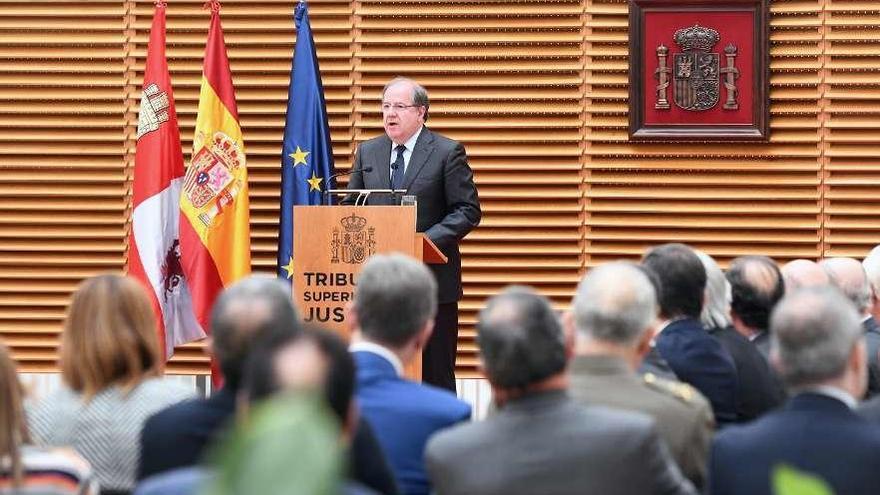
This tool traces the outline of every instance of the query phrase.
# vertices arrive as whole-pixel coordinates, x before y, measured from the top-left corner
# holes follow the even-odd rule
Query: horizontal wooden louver
[[[589,266],[620,258],[637,258],[651,245],[667,242],[685,242],[702,249],[722,261],[748,253],[764,253],[781,261],[799,257],[815,257],[818,253],[819,178],[818,174],[819,136],[816,101],[818,90],[818,12],[816,3],[773,2],[771,10],[771,139],[767,144],[721,145],[714,143],[631,143],[627,139],[628,113],[627,1],[593,1],[587,4],[589,53],[587,61],[587,114],[585,248]]]
[[[877,192],[880,185],[880,69],[880,4],[854,1],[834,0],[828,2],[828,11],[826,15],[827,51],[827,118],[825,122],[827,174],[826,210],[827,220],[826,256],[863,256],[874,246],[880,243],[880,224],[877,220],[880,209],[880,196]]]
[[[125,8],[122,2],[92,1],[65,2],[25,1],[0,3],[0,182],[3,192],[0,202],[0,333],[25,372],[56,369],[57,337],[70,293],[82,279],[99,272],[122,270],[125,250],[124,239],[127,197],[125,159]]]

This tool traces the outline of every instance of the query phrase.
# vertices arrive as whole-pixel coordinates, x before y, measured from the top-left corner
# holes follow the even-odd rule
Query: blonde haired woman
[[[103,494],[127,493],[134,489],[139,452],[139,436],[143,423],[151,414],[188,396],[183,388],[160,380],[162,360],[158,342],[156,321],[145,289],[137,281],[120,275],[104,274],[84,281],[74,294],[67,315],[61,340],[60,357],[61,375],[66,386],[46,397],[29,410],[29,422],[35,441],[47,445],[71,445],[92,464]]]
[[[13,362],[5,345],[0,341],[0,494],[38,493],[48,495],[84,495],[97,493],[91,479],[91,472],[87,463],[72,451],[50,450],[28,445],[30,440],[22,406],[22,391]]]

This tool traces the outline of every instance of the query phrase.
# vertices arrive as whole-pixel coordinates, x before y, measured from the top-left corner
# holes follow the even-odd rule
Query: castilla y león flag
[[[219,1],[207,2],[212,11],[206,46],[191,162],[187,170],[180,199],[180,239],[182,267],[192,292],[195,315],[202,327],[208,330],[210,310],[217,296],[222,289],[250,273],[250,251],[249,206],[246,158],[228,59],[219,14]]]
[[[175,346],[205,337],[203,329],[195,319],[189,286],[181,268],[179,236],[179,197],[183,182],[184,168],[177,118],[165,51],[165,2],[157,2],[149,42],[138,123],[133,188],[133,208],[129,238],[128,273],[147,287],[158,320],[160,340],[168,358],[172,355]]]

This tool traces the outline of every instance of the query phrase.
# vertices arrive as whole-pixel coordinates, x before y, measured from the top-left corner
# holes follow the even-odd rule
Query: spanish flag
[[[185,176],[180,201],[180,239],[181,263],[192,294],[194,312],[202,328],[210,329],[209,315],[214,301],[223,288],[250,274],[250,244],[248,187],[245,151],[225,44],[219,14],[219,0],[206,3],[211,9],[211,18],[206,47],[191,161]]]

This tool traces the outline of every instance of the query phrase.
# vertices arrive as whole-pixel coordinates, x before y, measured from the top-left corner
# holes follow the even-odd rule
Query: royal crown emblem
[[[193,157],[191,166],[187,169],[183,192],[195,208],[204,210],[197,216],[206,227],[210,226],[216,216],[227,207],[232,204],[243,185],[238,173],[245,163],[245,156],[234,140],[220,131],[214,133],[212,140],[200,148]]]
[[[719,101],[719,54],[710,52],[720,39],[719,33],[713,29],[696,25],[695,26],[681,29],[675,32],[674,39],[683,52],[675,54],[673,62],[674,86],[674,100],[677,106],[686,110],[701,111],[712,109]]]
[[[170,102],[167,93],[161,91],[159,87],[155,83],[151,83],[143,90],[138,121],[138,126],[136,138],[139,139],[146,134],[158,130],[161,124],[169,120],[169,112]]]
[[[720,40],[719,32],[709,27],[695,25],[691,27],[678,29],[672,37],[682,52],[673,54],[672,67],[668,66],[669,48],[662,43],[655,49],[658,67],[653,73],[658,82],[655,88],[656,99],[654,108],[661,110],[669,109],[668,90],[672,73],[674,100],[677,106],[687,111],[704,111],[714,108],[719,101],[721,77],[726,91],[726,98],[723,106],[724,110],[738,110],[736,79],[739,77],[739,70],[734,66],[738,48],[730,42],[724,49],[726,66],[720,67],[720,53],[710,52]]]
[[[332,231],[330,244],[331,254],[331,263],[361,264],[376,252],[376,243],[374,237],[375,229],[371,227],[367,228],[367,222],[366,218],[354,214],[340,219],[341,230],[336,226]]]

